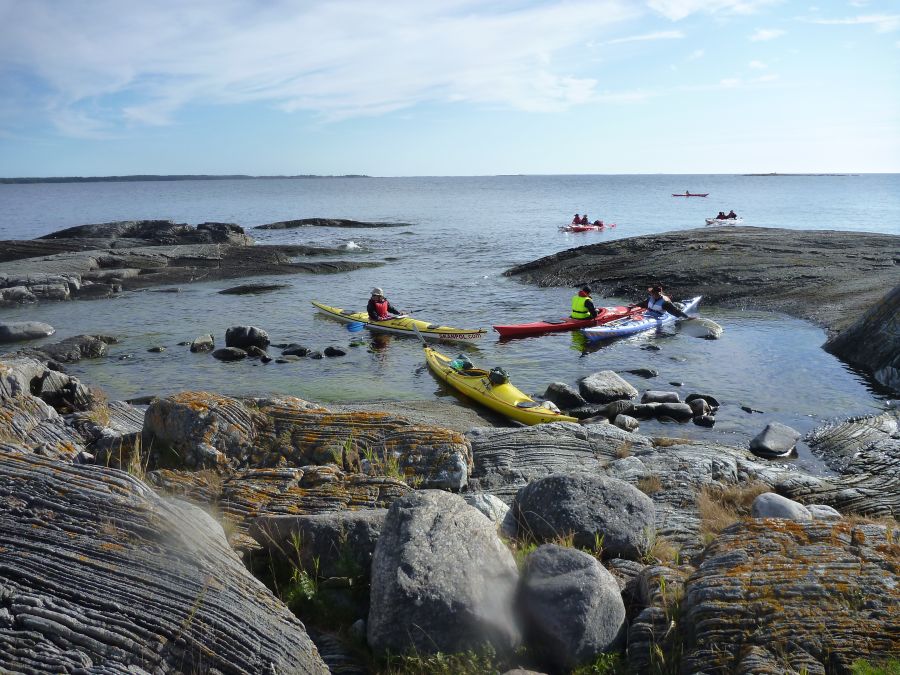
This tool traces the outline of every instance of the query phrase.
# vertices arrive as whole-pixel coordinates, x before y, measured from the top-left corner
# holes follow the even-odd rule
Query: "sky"
[[[0,0],[0,177],[153,174],[366,175],[381,176],[533,174],[900,172],[900,0],[564,0],[327,0]]]

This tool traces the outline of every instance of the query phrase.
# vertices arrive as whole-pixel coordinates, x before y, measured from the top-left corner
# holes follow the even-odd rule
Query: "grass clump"
[[[627,675],[631,672],[627,665],[620,654],[602,653],[593,662],[578,667],[571,671],[571,675]]]
[[[900,675],[900,659],[896,658],[887,659],[889,660],[873,663],[868,662],[870,661],[859,659],[854,661],[851,665],[851,671],[852,675]]]
[[[414,652],[402,655],[387,655],[376,672],[380,675],[492,675],[504,672],[507,668],[500,663],[492,647],[486,645],[480,650],[472,650],[450,654],[439,653],[431,654],[421,654]]]
[[[661,491],[662,489],[662,483],[660,477],[654,474],[652,474],[639,480],[636,485],[637,489],[649,496]]]
[[[719,533],[732,524],[750,516],[752,503],[759,494],[772,491],[769,486],[760,482],[752,482],[743,485],[735,484],[720,488],[707,486],[701,489],[697,499],[697,505],[701,522],[701,535],[704,544],[708,544]]]

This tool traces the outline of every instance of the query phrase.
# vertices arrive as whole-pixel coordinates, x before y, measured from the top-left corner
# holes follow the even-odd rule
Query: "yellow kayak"
[[[545,407],[538,403],[507,381],[496,383],[492,382],[491,373],[483,369],[471,368],[458,369],[451,364],[451,359],[426,345],[424,349],[428,366],[439,378],[464,395],[508,418],[530,425],[552,422],[578,422],[577,418],[571,417]]]
[[[406,316],[380,321],[370,321],[367,312],[354,312],[312,301],[312,304],[322,312],[327,315],[347,323],[361,323],[364,327],[374,331],[386,333],[415,336],[416,329],[425,339],[468,342],[482,338],[486,333],[486,329],[462,329],[436,324]]]

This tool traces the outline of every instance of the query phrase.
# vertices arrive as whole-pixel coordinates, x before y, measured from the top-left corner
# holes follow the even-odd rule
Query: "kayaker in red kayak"
[[[580,215],[576,212],[573,219],[571,224],[574,225],[579,225],[581,224],[581,220]]]
[[[382,321],[393,317],[391,316],[403,314],[393,306],[385,297],[381,288],[377,287],[372,289],[371,296],[366,307],[370,321]]]
[[[737,219],[737,216],[733,209],[727,214],[726,218],[729,219]]]
[[[603,226],[604,228],[604,224],[601,219],[600,221],[599,219],[593,222],[593,226],[602,228]]]
[[[669,297],[663,294],[663,286],[660,284],[655,284],[647,289],[649,295],[647,301],[636,306],[644,307],[651,312],[661,315],[666,312],[675,316],[686,319],[691,318],[674,304]]]
[[[598,313],[593,303],[590,295],[591,289],[587,286],[583,286],[576,295],[571,298],[571,318],[584,320],[596,318]]]
[[[587,214],[584,214],[581,218],[580,224],[583,225],[588,225],[590,222]]]
[[[716,219],[720,220],[727,219],[727,217],[722,210],[717,214]]]

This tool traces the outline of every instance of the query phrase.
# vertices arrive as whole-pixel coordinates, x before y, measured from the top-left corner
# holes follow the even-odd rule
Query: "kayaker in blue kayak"
[[[372,289],[370,298],[367,305],[368,316],[371,321],[382,321],[393,317],[391,316],[403,314],[393,306],[385,297],[381,288],[376,287]]]
[[[576,295],[571,298],[571,312],[570,317],[574,319],[582,319],[584,320],[596,318],[598,313],[593,303],[590,295],[591,291],[590,286],[583,286]]]
[[[671,315],[685,319],[693,318],[685,313],[674,304],[669,297],[663,294],[663,286],[659,283],[648,288],[648,298],[644,303],[636,305],[638,307],[644,307],[650,312],[661,315],[667,312]]]

